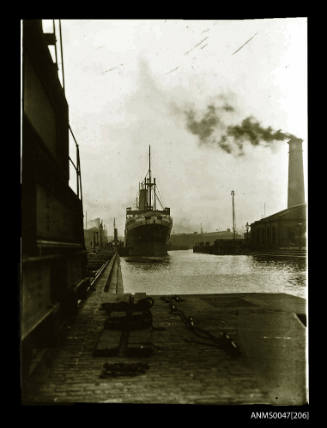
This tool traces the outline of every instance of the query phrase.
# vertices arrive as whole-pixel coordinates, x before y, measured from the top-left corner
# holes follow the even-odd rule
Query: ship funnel
[[[147,192],[145,188],[141,189],[140,188],[139,195],[139,209],[141,210],[145,210],[147,205]]]
[[[289,147],[289,159],[288,182],[288,208],[292,207],[292,206],[305,203],[304,186],[303,164],[302,145],[303,140],[293,137],[288,141]]]

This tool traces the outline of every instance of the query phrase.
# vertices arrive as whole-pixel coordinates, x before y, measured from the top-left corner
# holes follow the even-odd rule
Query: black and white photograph
[[[284,417],[308,420],[309,386],[308,339],[308,248],[307,223],[308,177],[307,16],[246,19],[21,19],[20,24],[21,131],[20,164],[21,204],[20,267],[20,393],[23,406],[101,403],[113,404],[224,406],[298,406],[298,411]],[[259,411],[252,418],[261,418]]]

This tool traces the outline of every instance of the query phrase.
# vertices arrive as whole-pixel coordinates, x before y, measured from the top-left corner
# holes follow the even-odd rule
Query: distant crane
[[[113,242],[115,247],[117,247],[119,242],[118,237],[118,233],[115,222],[115,217],[114,219],[113,227],[114,231],[114,238]]]
[[[232,210],[233,226],[233,238],[235,241],[236,237],[236,232],[235,215],[235,205],[234,201],[235,191],[233,190],[231,191],[232,201]]]

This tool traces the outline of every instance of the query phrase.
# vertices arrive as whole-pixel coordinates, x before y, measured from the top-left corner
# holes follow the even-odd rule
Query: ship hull
[[[132,228],[130,230],[126,229],[126,244],[128,256],[152,256],[159,257],[167,255],[167,243],[169,239],[171,229],[170,225],[156,224],[143,224]]]

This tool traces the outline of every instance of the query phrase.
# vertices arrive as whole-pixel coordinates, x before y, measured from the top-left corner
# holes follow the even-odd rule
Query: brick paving
[[[71,326],[67,327],[61,344],[51,352],[51,358],[37,369],[24,391],[22,403],[29,404],[94,402],[100,403],[231,404],[249,404],[272,403],[278,395],[280,400],[275,404],[283,404],[282,394],[278,394],[278,386],[267,383],[264,370],[260,370],[255,352],[242,352],[240,357],[229,356],[225,350],[205,344],[186,327],[179,315],[169,312],[169,305],[158,296],[153,296],[154,304],[151,310],[153,317],[153,328],[150,332],[152,343],[156,346],[153,354],[148,357],[94,357],[93,352],[102,333],[107,314],[101,309],[101,305],[109,296],[104,290],[110,267],[108,266],[97,283],[96,289],[83,304]],[[273,310],[268,305],[269,295],[252,295],[229,295],[183,295],[184,301],[175,305],[194,318],[196,324],[216,335],[223,329],[238,343],[242,344],[240,333],[245,334],[246,342],[242,350],[253,343],[257,346],[273,334],[277,337],[292,336],[293,340],[283,340],[290,349],[290,359],[292,352],[292,342],[298,347],[305,342],[305,328],[294,316],[294,311],[303,312],[304,308],[302,299],[279,296],[279,302],[284,302],[280,310],[277,297],[272,298]],[[117,362],[147,363],[149,367],[143,375],[100,378],[104,363],[119,363]],[[289,404],[298,404],[305,399],[303,389],[303,359],[300,354],[301,363],[295,375],[301,380],[295,385],[297,396],[292,389],[284,399]],[[288,319],[278,328],[278,319]],[[266,364],[269,358],[261,355],[261,360]],[[267,324],[266,317],[276,317]],[[267,368],[273,373],[274,363]],[[261,327],[254,320],[258,315]],[[264,328],[268,324],[269,336]],[[285,308],[285,301],[289,301],[288,306]],[[273,363],[279,358],[275,355]],[[296,396],[295,403],[291,396]],[[121,292],[121,287],[115,288]],[[269,348],[264,351],[269,354]]]

